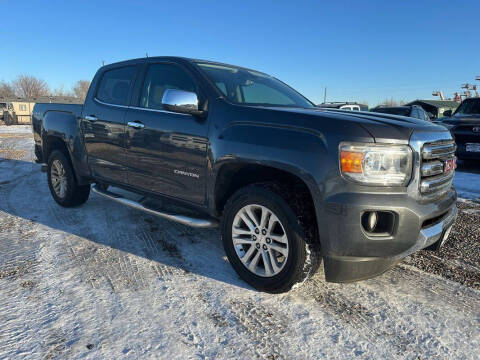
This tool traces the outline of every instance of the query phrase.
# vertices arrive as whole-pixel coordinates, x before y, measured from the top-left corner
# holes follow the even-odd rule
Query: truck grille
[[[448,191],[452,185],[454,174],[454,169],[448,169],[449,160],[455,160],[455,156],[456,146],[454,140],[446,140],[423,144],[421,155],[420,174],[421,178],[420,183],[420,192],[425,195],[438,194]]]

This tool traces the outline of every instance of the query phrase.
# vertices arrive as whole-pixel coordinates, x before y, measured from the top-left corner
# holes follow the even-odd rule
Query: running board
[[[191,217],[163,212],[146,207],[140,203],[126,198],[120,195],[106,190],[102,190],[95,185],[92,188],[93,192],[99,195],[108,199],[113,200],[124,205],[143,211],[150,214],[154,215],[173,221],[189,226],[199,228],[207,228],[218,227],[218,221],[211,219],[207,219],[193,218]]]

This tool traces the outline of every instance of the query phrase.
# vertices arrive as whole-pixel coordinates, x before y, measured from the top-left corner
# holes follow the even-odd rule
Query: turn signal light
[[[341,169],[343,173],[362,173],[363,171],[362,167],[363,157],[364,154],[360,152],[341,151],[340,161],[341,163]]]

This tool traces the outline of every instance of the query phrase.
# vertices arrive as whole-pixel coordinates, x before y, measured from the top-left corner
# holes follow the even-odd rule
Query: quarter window
[[[154,64],[149,66],[145,79],[140,100],[140,106],[145,108],[156,109],[163,109],[162,101],[165,90],[170,89],[175,89],[198,93],[195,84],[191,78],[183,69],[176,65],[164,63],[166,64]]]
[[[125,67],[109,70],[104,73],[99,85],[96,96],[98,100],[111,104],[120,105],[127,105],[129,91],[136,73],[136,66],[128,66]]]

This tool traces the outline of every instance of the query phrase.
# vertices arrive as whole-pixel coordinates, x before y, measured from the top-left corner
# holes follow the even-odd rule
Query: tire
[[[51,194],[56,202],[63,207],[73,207],[78,206],[84,203],[88,200],[90,192],[90,185],[78,185],[73,169],[69,160],[62,151],[54,150],[49,156],[47,168],[47,178]]]
[[[279,293],[288,291],[296,284],[302,282],[317,270],[321,260],[320,253],[317,246],[307,244],[305,237],[305,230],[292,207],[285,199],[276,192],[263,185],[253,185],[240,189],[227,201],[221,226],[223,243],[228,258],[232,266],[241,278],[258,290],[273,293]],[[270,220],[263,221],[268,225],[262,227],[261,220],[265,211],[267,214],[265,219],[271,219],[274,225],[270,226]],[[253,234],[247,223],[248,219],[256,227]],[[256,267],[254,263],[258,253],[259,253]],[[245,222],[245,214],[250,214]],[[250,271],[247,266],[255,269]],[[268,210],[274,215],[268,215]]]

